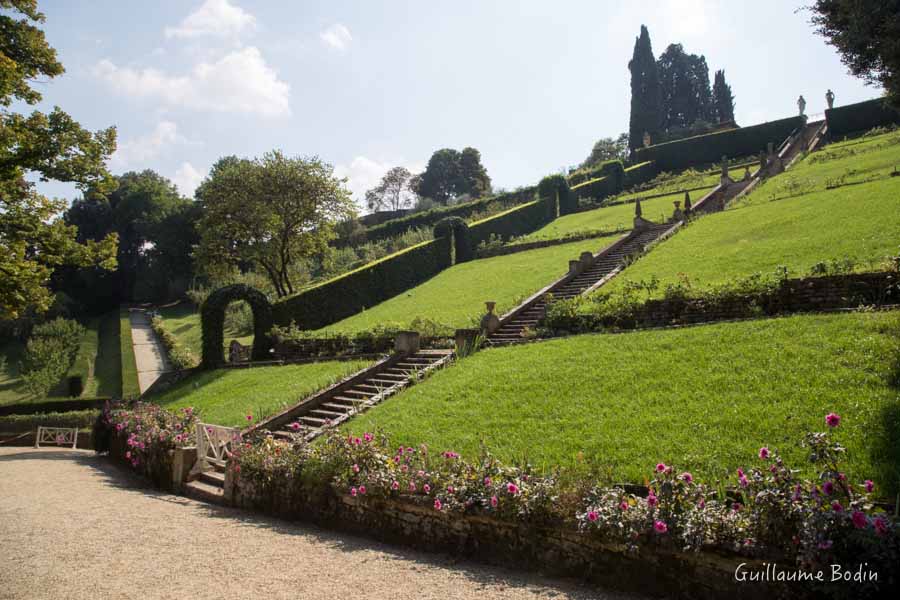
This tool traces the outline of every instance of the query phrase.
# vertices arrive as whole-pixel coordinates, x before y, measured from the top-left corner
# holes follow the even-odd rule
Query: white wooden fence
[[[52,444],[59,446],[71,446],[72,449],[76,449],[78,436],[78,428],[66,428],[38,426],[35,438],[35,448],[39,448],[41,443]]]
[[[241,442],[241,434],[239,429],[210,424],[198,423],[196,427],[197,447],[197,462],[194,467],[194,472],[202,472],[210,469],[212,465],[224,467],[230,453],[236,445]]]

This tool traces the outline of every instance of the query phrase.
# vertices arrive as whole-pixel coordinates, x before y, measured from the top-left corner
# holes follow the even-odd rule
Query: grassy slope
[[[183,302],[178,304],[157,309],[164,322],[165,328],[189,348],[194,355],[199,358],[202,354],[202,332],[199,312],[191,303]],[[243,344],[248,345],[252,344],[253,335],[237,337],[235,333],[226,329],[225,334],[225,343],[229,344],[232,339],[237,339]]]
[[[485,350],[415,386],[350,422],[349,426],[355,433],[382,427],[400,443],[427,443],[436,451],[452,449],[473,457],[483,439],[491,451],[509,462],[527,456],[533,464],[577,466],[581,452],[586,462],[609,467],[612,479],[640,482],[659,460],[713,478],[752,463],[758,448],[765,444],[782,450],[792,465],[805,468],[805,454],[796,444],[806,430],[823,430],[823,416],[832,410],[845,417],[839,435],[848,448],[849,471],[855,481],[867,476],[896,491],[900,456],[900,396],[897,389],[900,313],[884,313],[805,316],[616,335],[589,335],[522,346]]]
[[[24,345],[16,340],[8,339],[0,341],[0,357],[6,357],[5,369],[0,370],[0,405],[20,403],[27,400],[26,393],[22,388],[19,373],[18,365],[24,351]]]
[[[470,325],[473,319],[483,314],[485,301],[496,301],[499,314],[515,306],[517,302],[545,286],[567,272],[569,259],[575,259],[583,251],[597,251],[615,241],[616,237],[598,238],[492,258],[476,260],[451,267],[422,284],[358,314],[327,327],[329,331],[358,331],[389,323],[407,326],[415,317],[425,317],[451,326],[462,327]]]
[[[134,398],[140,396],[140,391],[137,372],[137,368],[133,348],[133,342],[130,323],[129,312],[127,308],[122,308],[119,312],[119,341],[121,364],[120,377],[121,375],[121,392],[123,398]]]
[[[886,256],[896,254],[900,236],[900,178],[883,177],[891,163],[900,161],[900,145],[881,147],[867,154],[821,162],[803,164],[766,184],[736,208],[704,217],[644,257],[611,283],[611,290],[626,280],[646,280],[655,274],[663,283],[676,280],[682,272],[696,284],[705,285],[755,273],[771,273],[780,265],[787,266],[794,275],[805,274],[817,262],[834,258],[853,257],[864,267],[876,266]],[[883,179],[831,190],[824,189],[826,179],[852,171],[861,176],[870,176],[874,167]],[[812,192],[786,197],[794,187],[788,178],[810,182]]]
[[[606,231],[624,228],[630,229],[633,221],[635,207],[633,203],[616,205],[564,216],[559,218],[542,228],[526,236],[524,240],[556,239],[572,233],[591,231]],[[683,201],[683,192],[641,201],[643,218],[658,222],[666,222],[674,210],[673,200]],[[696,202],[707,193],[698,191],[691,194],[692,201]],[[637,196],[655,195],[653,189]],[[629,194],[630,199],[635,195]]]
[[[99,396],[120,397],[122,384],[121,369],[121,351],[119,341],[118,311],[113,311],[99,318],[97,333],[98,344],[95,349],[93,378],[89,380],[85,387],[84,396],[89,397]]]
[[[201,411],[201,419],[206,422],[229,426],[244,426],[248,424],[246,415],[251,414],[257,420],[274,413],[300,400],[306,396],[368,365],[366,361],[332,361],[311,364],[245,369],[227,369],[201,372],[180,382],[175,386],[149,399],[170,408],[192,406]]]

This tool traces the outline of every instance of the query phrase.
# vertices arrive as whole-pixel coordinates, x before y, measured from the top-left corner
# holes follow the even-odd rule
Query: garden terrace
[[[422,284],[362,312],[325,328],[329,332],[349,332],[369,330],[380,326],[395,325],[406,326],[417,316],[451,327],[467,327],[483,315],[485,301],[496,301],[498,315],[517,305],[519,301],[540,289],[567,271],[569,260],[577,258],[584,251],[596,252],[614,242],[616,238],[607,237],[594,240],[588,240],[462,263],[445,270]]]
[[[884,482],[891,494],[899,489],[896,474],[900,405],[895,374],[900,360],[900,312],[811,315],[612,335],[585,335],[530,344],[483,350],[349,422],[347,429],[355,433],[382,428],[400,443],[427,443],[431,447],[476,455],[482,442],[503,461],[527,461],[544,470],[554,465],[602,472],[613,481],[642,482],[646,465],[662,461],[703,475],[710,480],[730,474],[762,445],[779,448],[793,465],[805,462],[804,451],[793,444],[805,431],[821,427],[821,414],[832,410],[845,416],[850,477],[855,481],[868,477]]]

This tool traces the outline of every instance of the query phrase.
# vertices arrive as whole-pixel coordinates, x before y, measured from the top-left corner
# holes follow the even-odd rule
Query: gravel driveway
[[[0,598],[221,598],[361,599],[554,598],[634,598],[626,595],[602,593],[579,584],[468,563],[400,548],[304,525],[297,525],[233,509],[225,509],[144,488],[136,477],[88,451],[0,447]]]

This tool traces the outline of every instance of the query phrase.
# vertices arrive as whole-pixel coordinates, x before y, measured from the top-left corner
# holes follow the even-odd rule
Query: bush
[[[174,335],[165,328],[163,319],[158,316],[154,316],[151,321],[151,325],[154,331],[160,339],[166,351],[169,361],[174,369],[178,371],[188,370],[198,365],[198,360],[187,347],[182,344]]]
[[[825,112],[829,135],[834,139],[854,133],[865,131],[871,129],[900,123],[900,111],[892,107],[882,97],[870,100],[826,110]]]
[[[20,370],[23,382],[30,395],[35,398],[44,397],[57,385],[68,370],[74,359],[86,329],[75,321],[58,318],[51,321],[35,326],[26,345],[24,361]]]
[[[648,182],[655,178],[659,174],[659,169],[657,165],[654,161],[645,161],[625,169],[624,174],[624,189],[630,189]]]
[[[619,179],[624,172],[624,166],[621,160],[615,159],[600,163],[590,168],[579,170],[569,174],[567,178],[569,185],[573,187],[587,181],[597,179],[603,177],[613,177],[613,179]]]
[[[36,430],[38,426],[51,427],[63,427],[85,429],[90,429],[99,411],[95,409],[77,410],[79,411],[54,412],[33,414],[0,416],[0,433],[22,433]]]
[[[692,137],[634,150],[634,162],[654,161],[660,171],[675,171],[694,166],[703,165],[719,162],[723,155],[732,158],[756,155],[766,149],[767,144],[771,142],[777,147],[790,135],[804,125],[803,117],[797,116],[752,126]]]

